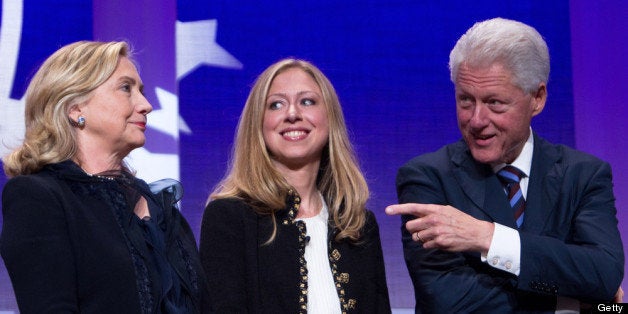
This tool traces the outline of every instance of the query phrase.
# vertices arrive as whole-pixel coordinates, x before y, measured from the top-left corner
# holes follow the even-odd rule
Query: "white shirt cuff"
[[[494,224],[494,231],[489,250],[486,256],[482,253],[481,261],[486,263],[493,267],[513,274],[518,276],[520,272],[520,262],[521,246],[519,234],[517,230],[495,223]]]

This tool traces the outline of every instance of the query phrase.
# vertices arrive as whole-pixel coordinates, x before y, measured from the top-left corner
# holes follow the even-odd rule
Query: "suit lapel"
[[[526,201],[526,205],[524,221],[521,229],[527,232],[538,234],[542,232],[550,214],[555,210],[558,199],[559,189],[562,184],[562,178],[559,164],[561,155],[557,148],[534,134],[534,148]]]
[[[456,166],[453,171],[455,177],[465,194],[474,204],[477,208],[492,220],[506,226],[516,228],[514,218],[508,201],[501,184],[492,170],[490,166],[477,163],[473,159],[466,145],[461,145],[459,149],[452,154],[452,162]],[[462,208],[468,213],[478,218],[483,219],[466,209]]]

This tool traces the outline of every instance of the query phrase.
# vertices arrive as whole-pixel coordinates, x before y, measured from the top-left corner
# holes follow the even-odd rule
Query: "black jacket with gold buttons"
[[[304,263],[305,233],[304,223],[294,220],[299,199],[288,197],[287,208],[276,213],[277,232],[274,241],[266,244],[273,231],[273,218],[269,215],[260,215],[242,200],[233,198],[215,200],[209,203],[204,212],[201,230],[200,245],[201,260],[209,282],[211,313],[306,313],[307,295],[307,270]],[[368,211],[361,241],[357,245],[346,241],[338,242],[333,240],[337,229],[329,222],[328,248],[330,264],[343,313],[391,313],[378,226],[374,214]]]

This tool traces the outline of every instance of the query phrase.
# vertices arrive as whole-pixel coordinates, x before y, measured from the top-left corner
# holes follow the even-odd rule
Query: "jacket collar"
[[[495,197],[495,193],[501,192],[502,188],[501,184],[489,165],[479,163],[474,160],[468,147],[462,139],[450,148],[451,161],[454,165],[453,174],[467,197],[485,214],[493,221],[516,229],[514,219],[510,214],[508,200],[502,197]],[[556,203],[560,181],[559,169],[560,157],[560,152],[557,148],[533,133],[534,139],[534,148],[526,204],[526,217],[522,228],[529,231],[539,232],[543,229],[543,224],[526,224],[525,221],[547,221],[547,217],[551,212],[552,205]]]
[[[553,145],[534,134],[534,139],[535,143],[534,148],[530,178],[526,202],[526,212],[522,229],[528,231],[535,233],[540,233],[545,225],[549,220],[547,219],[555,208],[558,200],[559,190],[563,180],[562,171],[562,153],[559,146]],[[536,223],[525,223],[531,221]]]

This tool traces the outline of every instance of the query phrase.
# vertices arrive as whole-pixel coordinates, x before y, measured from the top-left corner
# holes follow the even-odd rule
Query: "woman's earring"
[[[83,116],[79,116],[77,120],[77,126],[81,128],[85,126],[85,118]]]

